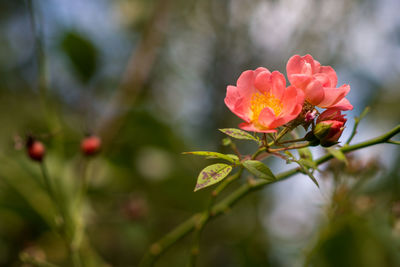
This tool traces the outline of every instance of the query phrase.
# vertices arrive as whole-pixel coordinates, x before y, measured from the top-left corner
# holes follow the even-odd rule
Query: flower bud
[[[342,133],[344,129],[344,126],[347,120],[341,113],[339,109],[329,109],[325,111],[318,117],[316,125],[313,132],[315,136],[320,140],[322,146],[330,146],[336,144]]]
[[[39,141],[35,140],[31,137],[29,137],[27,143],[27,149],[28,155],[32,160],[40,162],[42,161],[45,154],[45,148],[43,144]]]
[[[315,109],[311,111],[309,111],[306,113],[304,118],[306,123],[308,123],[314,120],[316,116],[317,112]]]
[[[318,146],[320,144],[320,140],[316,137],[312,131],[311,131],[307,133],[304,138],[305,138],[306,141],[309,141],[309,145],[312,146]]]
[[[95,136],[91,135],[93,136],[89,136],[83,139],[81,143],[81,150],[83,154],[88,156],[91,155],[98,153],[101,147],[101,140],[99,137]]]

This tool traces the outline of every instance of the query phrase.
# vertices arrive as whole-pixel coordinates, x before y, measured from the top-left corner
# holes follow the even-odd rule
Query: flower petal
[[[314,105],[319,105],[324,99],[325,93],[324,95],[324,90],[321,84],[318,80],[313,79],[306,87],[304,91],[305,97],[308,102]]]
[[[239,128],[240,128],[247,131],[259,132],[268,133],[277,132],[277,130],[273,129],[260,129],[254,126],[254,124],[250,123],[241,123],[240,125],[239,123]]]
[[[265,107],[260,113],[258,119],[258,123],[264,127],[267,128],[273,128],[269,126],[276,118],[276,116],[274,112],[270,107]]]
[[[326,87],[336,87],[337,85],[337,75],[335,71],[332,67],[328,66],[321,66],[320,69],[319,73],[326,75],[330,82],[328,86],[327,84]]]
[[[258,90],[262,92],[271,92],[276,98],[281,99],[283,93],[285,88],[286,88],[286,82],[285,78],[283,74],[277,71],[271,72],[273,73],[263,71],[256,76],[255,83],[255,85]]]
[[[250,106],[251,105],[246,102],[247,100],[240,93],[238,88],[234,86],[228,86],[227,89],[226,97],[225,97],[224,101],[227,107],[235,114],[239,117],[247,122],[250,122],[250,118],[249,114],[251,113]]]
[[[261,72],[265,72],[263,71],[269,72],[269,70],[265,68],[259,67],[261,68],[257,68],[255,71],[251,70],[244,71],[239,77],[237,81],[237,87],[248,88],[253,88],[254,86],[254,82],[256,75],[260,73]]]
[[[286,67],[288,78],[291,83],[295,83],[292,80],[292,75],[295,75],[302,74],[309,77],[312,75],[312,69],[310,64],[306,65],[306,63],[301,56],[297,55],[294,55],[289,59],[287,64]]]
[[[329,108],[336,104],[340,101],[347,95],[350,90],[350,86],[348,85],[342,85],[341,87],[337,88],[324,88],[324,99],[317,105],[320,107],[325,108]]]
[[[349,99],[344,98],[343,99],[339,101],[339,102],[332,106],[330,107],[332,108],[336,108],[342,110],[351,110],[353,109],[353,105],[351,105],[349,101],[347,100]]]

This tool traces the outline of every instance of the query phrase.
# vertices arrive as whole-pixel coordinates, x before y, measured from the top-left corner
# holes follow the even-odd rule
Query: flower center
[[[251,97],[251,109],[253,113],[252,120],[253,121],[258,121],[259,116],[262,110],[267,107],[271,108],[276,116],[278,116],[281,112],[283,107],[281,101],[274,95],[269,92],[265,92],[263,93],[254,93]]]

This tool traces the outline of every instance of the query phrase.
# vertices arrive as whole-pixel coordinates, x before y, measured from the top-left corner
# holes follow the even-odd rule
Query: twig
[[[346,142],[345,145],[351,144],[350,143],[354,137],[357,132],[357,129],[359,124],[362,119],[366,116],[370,109],[369,107],[366,107],[360,115],[359,117],[355,117],[355,123],[351,134],[349,138]]]
[[[300,138],[296,139],[284,141],[278,143],[276,143],[280,145],[283,144],[292,143],[305,141],[305,138]]]
[[[258,190],[271,183],[274,183],[288,178],[300,172],[302,168],[298,167],[281,173],[276,176],[276,181],[258,180],[253,183],[246,183],[241,186],[223,199],[221,202],[212,206],[211,211],[214,216],[208,217],[205,221],[203,227],[209,220],[213,219],[229,210],[232,206],[242,198],[251,192]],[[152,266],[157,259],[162,254],[175,243],[182,238],[195,229],[195,227],[198,222],[198,217],[201,213],[193,216],[173,230],[151,246],[150,250],[145,254],[139,266],[141,267]],[[346,153],[360,149],[378,144],[389,143],[391,138],[400,132],[400,124],[387,133],[375,138],[353,145],[344,146],[339,150],[343,153]],[[329,153],[319,158],[315,162],[317,166],[331,159],[333,156]],[[260,153],[260,148],[255,154]]]

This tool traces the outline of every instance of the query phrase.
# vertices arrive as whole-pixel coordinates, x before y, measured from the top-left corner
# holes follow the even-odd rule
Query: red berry
[[[88,155],[93,155],[100,151],[101,145],[101,140],[99,137],[95,136],[90,136],[85,138],[84,138],[81,143],[81,150],[83,154]]]
[[[28,154],[31,159],[35,161],[41,162],[45,154],[45,148],[43,144],[39,141],[32,141],[28,146]]]

